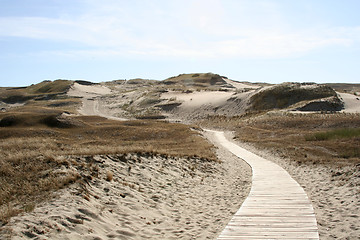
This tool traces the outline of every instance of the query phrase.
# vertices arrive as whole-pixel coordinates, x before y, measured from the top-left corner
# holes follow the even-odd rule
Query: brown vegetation
[[[229,85],[223,79],[223,77],[217,74],[209,73],[192,73],[190,74],[179,74],[181,75],[171,77],[161,82],[162,83],[166,85],[169,85],[181,87],[186,89],[187,88],[193,88],[210,90],[210,89],[214,90],[220,87],[233,87]]]
[[[35,100],[39,101],[56,99],[63,98],[67,98],[64,96],[71,86],[73,81],[63,80],[57,80],[55,81],[44,81],[38,84],[32,85],[27,87],[7,88],[0,88],[0,101],[10,104],[19,103],[23,103],[30,100]]]
[[[360,92],[360,84],[356,84],[338,83],[327,83],[329,84],[325,84],[325,85],[330,87],[339,92],[343,92],[353,94],[357,94],[355,93]]]
[[[259,148],[266,149],[276,153],[282,157],[287,158],[300,164],[333,164],[341,166],[346,165],[355,165],[360,163],[360,139],[357,134],[360,127],[360,115],[340,113],[334,114],[294,114],[290,113],[264,114],[259,113],[257,114],[240,116],[238,117],[212,117],[201,123],[204,126],[212,126],[235,131],[235,136],[238,140],[252,144]],[[320,140],[315,138],[318,135],[324,135],[329,136]]]
[[[63,160],[63,156],[70,156],[119,155],[129,153],[137,153],[141,155],[153,155],[195,157],[205,160],[215,160],[211,145],[188,126],[160,121],[139,120],[119,122],[93,116],[84,116],[72,117],[53,109],[39,108],[25,108],[10,112],[0,113],[0,189],[0,221],[4,222],[11,216],[25,210],[27,205],[45,198],[53,191],[61,188],[82,178],[77,172],[58,172],[62,167],[71,165],[76,169],[91,169],[88,171],[95,171],[96,167],[93,163]],[[111,182],[111,175],[106,177]]]

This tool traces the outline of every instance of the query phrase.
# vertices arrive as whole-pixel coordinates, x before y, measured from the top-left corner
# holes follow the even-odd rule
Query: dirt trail
[[[74,84],[67,94],[70,96],[76,96],[82,98],[82,107],[77,111],[83,115],[92,115],[101,116],[109,119],[123,121],[128,119],[123,118],[119,118],[111,115],[109,111],[105,108],[103,102],[102,97],[112,93],[110,89],[104,86],[99,85],[95,85],[87,86],[76,83]]]

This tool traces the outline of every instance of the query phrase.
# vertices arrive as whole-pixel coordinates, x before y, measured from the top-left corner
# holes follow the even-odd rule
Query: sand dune
[[[210,91],[202,91],[198,92],[188,93],[170,92],[162,94],[162,98],[172,99],[173,98],[183,103],[180,107],[187,108],[197,108],[203,105],[208,104],[214,106],[214,107],[219,106],[226,103],[226,102],[233,94],[232,92]]]
[[[36,207],[33,212],[20,215],[12,218],[10,223],[6,226],[7,236],[13,239],[119,239],[215,239],[247,196],[251,183],[250,168],[246,163],[232,155],[224,149],[218,148],[218,154],[223,163],[206,162],[194,159],[169,158],[128,155],[125,161],[116,156],[97,156],[93,159],[101,164],[99,178],[93,178],[83,185],[76,184],[67,189],[59,191],[53,199]],[[113,181],[106,181],[106,174],[110,170],[113,174]],[[67,172],[72,169],[62,169]]]

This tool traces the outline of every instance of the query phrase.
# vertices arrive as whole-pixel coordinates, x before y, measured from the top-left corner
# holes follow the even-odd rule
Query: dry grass
[[[162,83],[171,87],[178,91],[195,90],[217,90],[221,88],[219,87],[226,86],[227,86],[227,84],[223,79],[223,77],[217,74],[209,73],[192,73],[190,74],[179,74],[181,75],[171,77],[161,82]]]
[[[345,114],[341,113],[335,114],[289,114],[291,113],[283,114],[265,114],[259,113],[251,116],[245,116],[229,118],[225,117],[214,117],[200,124],[204,126],[212,126],[235,131],[238,140],[252,144],[259,148],[266,149],[276,153],[282,157],[287,158],[300,164],[333,164],[341,166],[348,165],[355,165],[360,163],[360,137],[356,134],[360,126],[360,114]],[[343,134],[347,137],[329,137],[319,141],[310,137],[315,135],[324,133],[332,136]],[[343,129],[348,129],[352,133],[346,135]]]
[[[112,181],[113,179],[113,172],[109,171],[107,171],[106,176],[106,181]]]
[[[64,187],[80,179],[79,174],[70,172],[59,174],[53,171],[64,166],[72,165],[77,169],[88,169],[92,171],[96,168],[89,163],[74,162],[62,160],[62,156],[86,156],[134,153],[152,155],[195,157],[210,160],[216,159],[210,144],[188,126],[160,121],[141,120],[120,122],[93,116],[69,117],[60,120],[67,123],[65,127],[57,121],[59,112],[49,109],[37,109],[38,111],[28,112],[24,109],[13,112],[0,113],[0,119],[14,117],[13,123],[6,127],[0,127],[0,211],[0,221],[6,222],[9,217],[18,213],[19,209],[25,211],[29,203],[39,201],[47,197],[50,192]],[[108,181],[113,177],[107,176]],[[11,206],[16,206],[12,211]]]
[[[66,92],[72,85],[72,81],[64,80],[58,80],[54,81],[44,81],[40,83],[26,87],[10,88],[0,88],[0,100],[6,103],[20,103],[28,101],[32,99],[39,101],[54,99],[62,98]]]
[[[64,80],[57,80],[55,81],[44,81],[40,83],[26,87],[8,88],[0,88],[0,103],[3,102],[2,107],[7,111],[14,111],[12,104],[19,104],[25,106],[14,110],[17,112],[24,112],[37,113],[45,111],[56,111],[57,108],[59,112],[65,111],[73,113],[77,112],[77,108],[81,105],[81,101],[77,98],[67,96],[66,93],[69,90],[73,83],[72,81]]]
[[[72,81],[66,80],[56,80],[54,81],[44,81],[40,83],[27,87],[27,92],[30,93],[36,94],[43,93],[62,93],[67,92],[67,91],[70,87],[72,85]]]
[[[339,92],[343,92],[347,93],[354,94],[358,92],[360,92],[360,84],[356,84],[338,83],[328,83],[324,85],[326,85],[330,87]]]
[[[338,138],[344,139],[349,138],[360,137],[360,128],[343,128],[339,129],[331,130],[326,131],[313,133],[304,137],[308,141],[324,141],[334,139],[340,139]]]

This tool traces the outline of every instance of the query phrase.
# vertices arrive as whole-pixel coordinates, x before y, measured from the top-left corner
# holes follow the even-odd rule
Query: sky
[[[184,0],[0,0],[0,86],[25,86],[46,80],[65,79],[77,80],[81,79],[96,82],[124,79],[141,78],[161,80],[184,73],[212,72],[240,81],[279,83],[285,82],[350,83],[360,83],[360,0]]]

